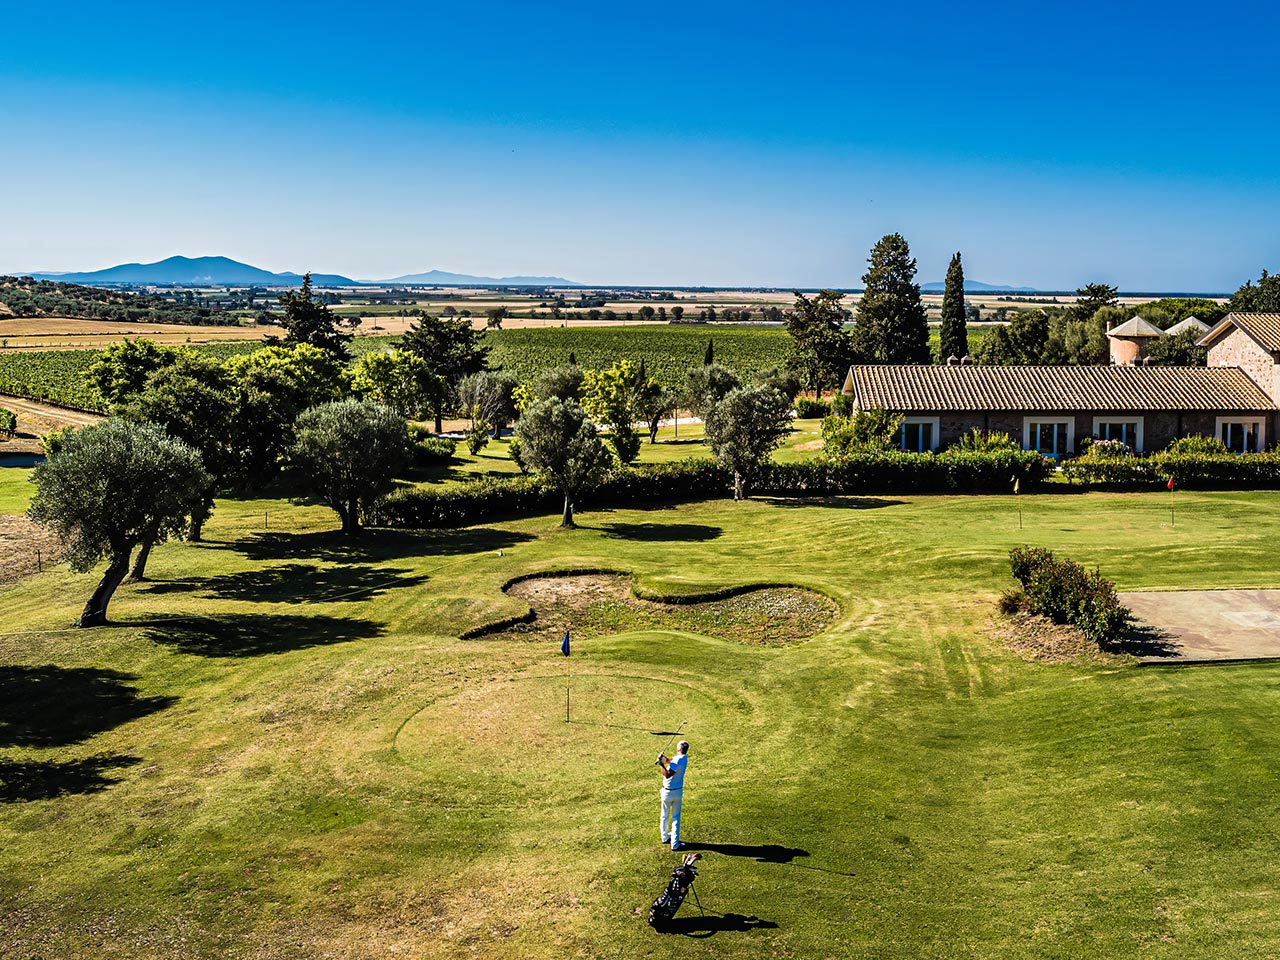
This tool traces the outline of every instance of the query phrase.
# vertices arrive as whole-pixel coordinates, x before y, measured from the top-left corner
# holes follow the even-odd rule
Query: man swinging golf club
[[[660,813],[660,836],[662,844],[669,843],[673,851],[680,849],[680,824],[683,786],[687,766],[689,743],[682,740],[677,744],[675,757],[669,758],[664,753],[660,754],[656,762],[661,769],[663,780],[660,796],[661,800]]]

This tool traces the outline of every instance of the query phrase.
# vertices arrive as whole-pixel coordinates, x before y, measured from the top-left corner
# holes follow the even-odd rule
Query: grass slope
[[[1008,583],[1005,551],[1018,542],[1045,544],[1117,578],[1121,586],[1275,586],[1276,494],[1185,494],[1176,531],[1163,526],[1164,496],[1079,495],[1025,498],[1027,529],[1018,531],[1012,498],[851,499],[821,503],[715,502],[671,509],[582,514],[583,530],[560,532],[548,516],[441,534],[378,533],[344,543],[328,511],[278,502],[222,502],[208,528],[211,543],[157,548],[152,583],[124,588],[112,612],[117,626],[85,633],[67,630],[92,578],[54,571],[0,593],[0,955],[77,957],[689,956],[918,957],[1273,957],[1277,951],[1274,863],[1280,696],[1275,665],[1176,670],[1026,664],[982,637],[994,594]],[[563,722],[565,667],[552,640],[454,640],[460,631],[522,611],[500,586],[516,574],[587,566],[629,571],[646,593],[683,593],[763,580],[803,584],[837,599],[842,612],[824,635],[783,648],[749,646],[673,628],[574,639],[574,723]],[[656,844],[654,754],[682,719],[692,746],[685,837],[707,849],[699,889],[708,917],[688,903],[677,935],[654,935],[642,918],[676,859]]]

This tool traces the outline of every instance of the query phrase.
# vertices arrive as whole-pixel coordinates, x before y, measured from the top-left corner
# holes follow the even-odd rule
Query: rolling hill
[[[90,272],[46,273],[31,274],[36,278],[86,285],[120,285],[124,284],[200,286],[295,286],[301,283],[302,275],[290,272],[275,273],[221,256],[192,258],[175,256],[153,263],[129,263]],[[339,275],[313,273],[312,279],[315,286],[356,286],[359,282]]]
[[[464,286],[495,286],[572,287],[583,285],[560,277],[538,276],[514,276],[497,278],[468,275],[435,270],[423,273],[406,275],[381,281],[369,281],[381,284],[395,285]]]

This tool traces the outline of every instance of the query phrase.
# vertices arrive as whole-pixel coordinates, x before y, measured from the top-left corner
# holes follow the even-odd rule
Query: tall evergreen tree
[[[287,345],[300,344],[310,344],[326,351],[343,360],[349,359],[347,344],[352,338],[351,334],[339,330],[339,326],[353,329],[360,324],[359,317],[340,317],[332,313],[323,301],[313,296],[310,271],[305,275],[299,292],[285,291],[279,295],[279,302],[284,312],[281,322],[286,331],[283,342]]]
[[[472,329],[469,319],[460,317],[455,319],[433,318],[426,314],[419,323],[411,326],[401,339],[400,349],[421,357],[438,385],[438,392],[428,398],[434,414],[436,432],[440,432],[445,409],[463,377],[486,369],[488,347],[481,343],[478,332]]]
[[[869,270],[863,277],[864,291],[857,307],[854,330],[854,349],[866,363],[929,363],[930,359],[926,313],[915,278],[917,265],[904,238],[896,233],[884,237],[874,245],[868,260]]]
[[[713,339],[709,338],[704,357],[704,366],[710,366],[715,362],[714,358]]]
[[[968,355],[968,349],[964,292],[964,277],[960,251],[952,256],[946,276],[941,310],[940,359],[944,364],[949,357],[963,358]]]
[[[814,391],[815,399],[819,398],[823,388],[832,381],[838,386],[843,375],[853,360],[851,338],[844,326],[851,314],[842,304],[843,294],[830,290],[824,290],[809,298],[797,290],[795,308],[786,315],[785,326],[792,340],[789,362],[791,369],[803,378],[806,386]]]

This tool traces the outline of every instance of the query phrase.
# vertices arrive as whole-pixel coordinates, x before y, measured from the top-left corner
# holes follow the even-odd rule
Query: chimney
[[[946,365],[949,367],[958,365],[961,361],[954,354],[946,359]]]
[[[960,365],[965,366],[971,365],[971,360],[969,355],[965,355],[960,361]]]

